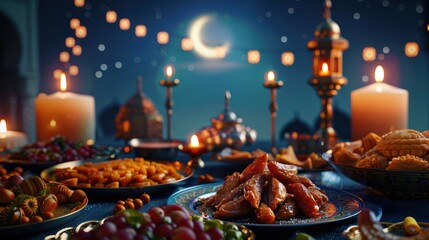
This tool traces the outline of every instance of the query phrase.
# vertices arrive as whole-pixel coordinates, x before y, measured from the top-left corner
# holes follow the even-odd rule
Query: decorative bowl
[[[356,182],[369,187],[374,192],[388,196],[402,198],[429,198],[429,171],[392,171],[379,169],[361,168],[339,164],[332,161],[332,151],[330,150],[322,154],[322,158],[327,161],[335,169],[350,179]]]
[[[130,140],[127,144],[134,150],[136,157],[142,157],[148,159],[159,159],[166,160],[173,159],[176,155],[179,150],[183,148],[182,142],[174,140],[170,141],[149,141],[135,138]]]
[[[74,234],[80,231],[88,232],[93,230],[100,226],[100,225],[104,224],[105,221],[114,216],[109,216],[107,217],[102,219],[98,221],[99,220],[91,220],[80,223],[77,227],[67,227],[59,230],[56,234],[52,235],[45,236],[45,240],[53,240],[72,239],[73,234]],[[234,224],[242,234],[242,239],[251,240],[255,240],[256,238],[254,232],[250,229],[243,225],[239,224]],[[203,220],[206,221],[208,220]]]

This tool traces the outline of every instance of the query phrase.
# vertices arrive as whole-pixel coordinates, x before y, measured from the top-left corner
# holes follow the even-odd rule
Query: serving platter
[[[156,195],[163,194],[165,190],[170,190],[186,184],[186,182],[194,173],[193,168],[189,167],[182,163],[175,161],[176,162],[167,161],[162,163],[172,166],[176,169],[177,172],[184,176],[183,178],[178,180],[160,184],[148,186],[140,187],[119,187],[115,188],[101,187],[87,187],[67,185],[69,188],[74,189],[78,188],[84,190],[88,196],[97,198],[102,197],[135,196],[137,197],[144,193]],[[54,175],[54,172],[59,169],[69,168],[73,168],[89,162],[85,160],[77,160],[79,161],[74,161],[58,164],[44,170],[40,173],[40,177],[49,182],[58,182]],[[101,161],[96,163],[102,163]]]
[[[55,217],[54,218],[45,220],[41,222],[36,222],[16,225],[0,226],[0,236],[9,238],[16,237],[16,238],[33,235],[34,234],[43,232],[61,225],[77,217],[81,214],[88,203],[88,198],[86,198],[77,205],[63,204],[59,204],[53,212]]]
[[[332,188],[322,188],[326,193],[329,198],[331,203],[337,208],[336,212],[328,216],[317,218],[310,218],[298,217],[280,221],[278,220],[272,224],[265,224],[257,223],[253,218],[237,219],[232,219],[229,221],[240,224],[253,228],[279,228],[302,227],[312,226],[346,220],[355,216],[366,206],[362,199],[350,193]],[[167,200],[167,204],[179,204],[185,207],[193,214],[202,216],[209,219],[213,218],[213,209],[201,207],[201,202],[205,199],[215,194],[222,183],[214,183],[210,184],[200,185],[183,189],[171,195]]]

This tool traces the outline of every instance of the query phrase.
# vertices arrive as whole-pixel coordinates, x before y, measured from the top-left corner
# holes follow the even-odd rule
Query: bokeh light
[[[248,62],[251,64],[255,64],[259,63],[260,59],[260,52],[257,50],[249,50],[247,56]]]
[[[79,26],[75,29],[75,33],[76,37],[81,38],[85,38],[87,35],[87,30],[85,26]]]
[[[80,26],[80,20],[76,18],[72,18],[70,21],[70,27],[71,29],[75,29]]]
[[[408,57],[416,57],[419,53],[419,47],[418,43],[414,42],[409,42],[405,44],[405,55]]]
[[[120,18],[119,25],[120,29],[123,30],[129,30],[130,28],[130,20],[126,18],[122,18],[121,20]]]
[[[83,7],[85,4],[85,0],[74,0],[74,5],[77,7]]]
[[[182,50],[187,51],[191,51],[193,49],[192,40],[191,42],[190,38],[184,38],[181,40],[181,44]]]
[[[117,13],[115,11],[111,10],[109,11],[107,11],[106,14],[106,22],[111,23],[115,23],[117,20]]]
[[[61,52],[59,56],[59,60],[64,63],[68,62],[70,59],[70,54],[68,52],[64,51],[62,52]]]
[[[75,46],[75,39],[72,37],[68,37],[65,39],[65,43],[66,47],[71,48],[74,46]]]
[[[160,44],[167,44],[169,41],[169,34],[167,32],[163,31],[159,32],[158,31],[157,38],[157,42]]]
[[[373,61],[375,60],[377,55],[376,50],[374,47],[365,47],[362,52],[362,56],[363,60],[368,62]]]
[[[75,45],[72,49],[72,54],[75,56],[80,56],[82,53],[82,47],[79,45]]]
[[[138,37],[145,37],[147,33],[147,29],[145,25],[136,25],[135,30],[135,35]]]
[[[74,65],[71,65],[69,68],[69,73],[71,76],[75,76],[78,75],[79,71],[79,70],[78,66]]]
[[[60,69],[57,69],[53,71],[53,76],[55,80],[59,80],[61,76],[61,74],[64,72]]]
[[[292,52],[286,51],[288,52],[283,52],[281,56],[281,60],[282,64],[286,66],[290,66],[294,64],[295,57],[294,56],[293,52]]]

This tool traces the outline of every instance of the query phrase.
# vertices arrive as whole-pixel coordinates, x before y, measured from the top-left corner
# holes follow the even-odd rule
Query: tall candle
[[[351,96],[352,134],[352,140],[361,139],[371,132],[382,135],[396,129],[401,129],[408,128],[408,91],[406,90],[395,87],[382,82],[384,78],[384,69],[379,65],[376,69],[375,74],[376,83],[371,84],[362,88],[352,91]]]
[[[24,146],[28,143],[27,136],[22,132],[15,131],[11,131],[7,130],[7,127],[6,122],[3,118],[0,122],[0,152],[2,152],[6,150],[16,150]]]
[[[43,93],[38,95],[35,100],[36,130],[37,140],[44,141],[49,141],[53,136],[60,135],[68,139],[76,141],[85,141],[89,143],[94,141],[95,137],[95,102],[92,96],[66,92],[67,86],[65,75],[61,74],[61,91],[48,95]]]

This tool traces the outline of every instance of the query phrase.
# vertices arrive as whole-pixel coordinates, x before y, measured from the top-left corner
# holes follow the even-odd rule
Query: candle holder
[[[198,138],[195,134],[189,139],[188,143],[183,146],[182,151],[183,152],[190,155],[192,157],[191,158],[187,163],[188,166],[196,168],[203,168],[204,166],[204,162],[200,156],[208,151],[205,145],[200,143],[199,139]]]
[[[340,26],[331,19],[331,10],[332,4],[330,0],[325,0],[324,5],[323,21],[317,27],[314,33],[314,38],[307,43],[307,47],[313,54],[313,64],[312,75],[308,83],[313,86],[321,100],[322,108],[320,114],[320,127],[317,133],[319,140],[319,149],[316,151],[325,151],[331,148],[337,140],[337,136],[332,124],[333,116],[333,110],[332,105],[333,97],[337,95],[342,86],[347,84],[347,80],[343,75],[342,55],[344,50],[348,49],[349,42],[341,36]]]
[[[180,83],[179,79],[176,79],[172,80],[171,78],[173,74],[174,69],[171,65],[167,65],[165,68],[165,73],[167,77],[166,81],[165,79],[160,80],[160,85],[164,87],[166,87],[167,97],[165,104],[167,111],[167,139],[169,140],[173,139],[171,137],[172,133],[171,128],[171,119],[173,112],[173,108],[172,110],[174,103],[172,97],[172,87],[176,86]]]
[[[195,168],[203,168],[205,164],[201,157],[203,154],[207,152],[207,151],[206,147],[202,145],[198,146],[191,146],[187,145],[183,147],[182,152],[190,155],[191,158],[190,159],[187,163],[187,167],[188,166]]]
[[[276,133],[275,135],[276,129],[276,122],[277,111],[278,107],[276,99],[276,90],[282,86],[284,82],[280,81],[276,81],[275,78],[274,72],[271,71],[267,73],[266,80],[264,83],[264,87],[268,89],[270,89],[270,102],[269,106],[271,122],[271,151],[273,155],[277,154],[276,139]]]

